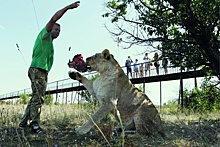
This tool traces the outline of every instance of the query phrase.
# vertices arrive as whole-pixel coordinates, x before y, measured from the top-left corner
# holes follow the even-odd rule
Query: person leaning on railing
[[[127,60],[126,58],[125,64],[127,72],[127,76],[129,76],[129,72],[132,79],[132,70],[131,65],[133,62],[130,56],[128,56]]]
[[[156,72],[158,76],[159,74],[159,65],[160,67],[159,60],[159,56],[157,52],[155,53],[153,59],[154,57],[154,65],[156,68]]]
[[[138,78],[139,76],[139,68],[138,59],[135,59],[134,68],[134,77]]]
[[[147,76],[147,71],[149,71],[149,77],[150,75],[150,64],[151,60],[148,56],[148,53],[145,53],[145,55],[143,59],[145,62],[145,67],[144,68],[145,72],[145,76]]]
[[[164,69],[164,73],[167,74],[168,72],[167,65],[168,67],[168,57],[164,56],[166,57],[163,57],[162,61],[162,65]]]

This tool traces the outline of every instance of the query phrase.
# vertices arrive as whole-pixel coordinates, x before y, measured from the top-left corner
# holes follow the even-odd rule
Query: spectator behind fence
[[[156,68],[156,72],[158,76],[159,74],[159,65],[160,67],[159,60],[159,56],[157,52],[155,53],[153,59],[154,57],[154,65]]]
[[[145,53],[145,55],[143,59],[145,62],[145,76],[147,76],[147,71],[149,71],[149,77],[150,75],[150,61],[151,61],[149,57],[148,58],[148,53]]]
[[[135,59],[134,68],[134,77],[138,78],[139,76],[139,70],[138,59]]]
[[[144,71],[143,63],[141,63],[139,67],[139,77],[143,77],[143,69]]]
[[[162,65],[164,69],[165,74],[169,73],[168,72],[167,65],[168,67],[168,57],[163,57],[162,61]]]
[[[129,55],[127,60],[126,60],[125,64],[127,71],[127,75],[129,78],[129,72],[132,79],[132,72],[131,63],[133,63],[132,59],[131,59]]]

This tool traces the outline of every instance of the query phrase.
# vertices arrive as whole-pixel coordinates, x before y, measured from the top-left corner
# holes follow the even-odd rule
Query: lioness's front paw
[[[72,71],[69,71],[68,73],[70,78],[74,80],[82,81],[81,80],[82,75],[80,73]]]

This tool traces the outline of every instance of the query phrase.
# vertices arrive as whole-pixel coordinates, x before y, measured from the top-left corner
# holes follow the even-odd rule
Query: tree
[[[220,95],[219,86],[214,85],[212,80],[208,78],[205,78],[203,82],[201,83],[201,87],[199,88],[197,87],[191,90],[184,90],[184,102],[185,100],[184,107],[190,110],[202,112],[209,111],[219,111],[220,109],[220,104],[219,106],[220,99]]]
[[[201,67],[207,70],[211,69],[212,73],[220,79],[220,37],[220,0],[214,0],[210,1],[204,0],[110,0],[106,5],[108,12],[102,15],[105,17],[110,17],[117,30],[114,32],[106,27],[113,36],[122,38],[121,42],[128,45],[124,48],[129,48],[134,45],[139,45],[150,46],[161,51],[164,56],[168,56],[174,66],[192,68],[196,68]]]

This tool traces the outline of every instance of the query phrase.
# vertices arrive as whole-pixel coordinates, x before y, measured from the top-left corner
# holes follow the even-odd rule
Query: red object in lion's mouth
[[[68,63],[69,68],[73,68],[80,72],[86,72],[87,70],[87,65],[83,59],[83,56],[80,54],[78,54],[74,56],[71,62],[70,59]]]

